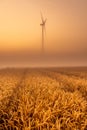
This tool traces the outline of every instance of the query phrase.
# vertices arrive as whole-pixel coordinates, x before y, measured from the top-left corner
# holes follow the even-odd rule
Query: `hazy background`
[[[83,65],[87,65],[87,0],[0,0],[0,65],[1,67],[14,66],[58,66]],[[41,54],[41,27],[40,25],[41,21],[40,10],[43,14],[44,18],[47,18],[46,28],[45,47],[45,54],[43,57]]]

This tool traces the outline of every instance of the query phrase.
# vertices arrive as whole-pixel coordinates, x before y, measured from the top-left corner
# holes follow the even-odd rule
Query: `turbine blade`
[[[47,19],[47,17],[44,22],[46,23]]]
[[[42,13],[43,12],[40,12],[41,16],[42,23],[43,21],[44,23],[44,19]]]
[[[47,17],[44,22],[44,27],[45,37],[46,35],[46,28],[45,23],[46,25]]]

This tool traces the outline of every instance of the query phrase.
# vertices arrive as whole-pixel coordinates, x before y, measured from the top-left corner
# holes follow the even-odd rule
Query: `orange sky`
[[[20,60],[21,59],[21,64],[23,59],[24,62],[28,62],[30,56],[31,57],[33,58],[32,54],[37,56],[40,52],[41,46],[41,29],[40,25],[41,21],[40,15],[40,11],[42,11],[45,18],[46,16],[47,20],[46,27],[45,48],[46,52],[48,59],[52,57],[58,59],[58,63],[62,64],[64,60],[64,62],[68,63],[69,59],[74,59],[74,57],[77,57],[76,62],[78,58],[78,64],[80,61],[78,57],[81,57],[81,62],[86,62],[87,48],[87,1],[85,0],[1,0],[0,3],[0,60],[1,58],[0,64],[6,64],[6,62],[11,63],[11,62],[14,58],[14,63],[19,61],[19,60],[17,61],[15,60],[18,56]],[[67,61],[63,59],[65,55],[66,58],[69,54],[70,56]],[[40,57],[39,60],[40,62]],[[34,59],[33,62],[34,64]]]

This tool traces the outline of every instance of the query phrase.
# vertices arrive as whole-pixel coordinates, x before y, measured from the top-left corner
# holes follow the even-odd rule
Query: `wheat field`
[[[12,68],[9,68],[5,69],[1,69],[0,72],[0,130],[87,130],[87,68],[35,68],[26,68],[20,69]]]

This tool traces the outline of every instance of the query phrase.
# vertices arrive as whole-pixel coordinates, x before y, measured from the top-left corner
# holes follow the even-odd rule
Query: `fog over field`
[[[87,1],[85,0],[76,0],[70,1],[62,0],[64,1],[58,0],[50,0],[52,1],[46,0],[23,0],[1,0],[0,3],[0,56],[0,65],[1,67],[10,66],[86,66],[87,64]],[[45,24],[46,29],[44,33],[44,54],[43,56],[41,51],[42,45],[42,30],[41,23],[42,21],[41,16],[41,12],[43,16],[44,21],[46,19],[46,26]]]
[[[86,53],[83,53],[85,52],[79,54],[78,52],[78,54],[74,53],[75,54],[67,53],[67,51],[64,55],[63,53],[61,54],[62,53],[59,54],[55,53],[51,54],[53,53],[46,54],[46,52],[43,56],[42,54],[37,52],[36,54],[34,53],[33,55],[31,52],[31,54],[28,52],[19,52],[15,53],[9,53],[5,54],[5,53],[0,55],[0,66],[3,67],[8,67],[6,66],[11,67],[9,66],[13,67],[11,66],[16,67],[36,67],[34,66],[39,67],[43,66],[42,67],[50,66],[48,67],[53,66],[55,67],[59,66],[59,67],[63,66],[61,67],[66,66],[87,66],[87,57]]]

